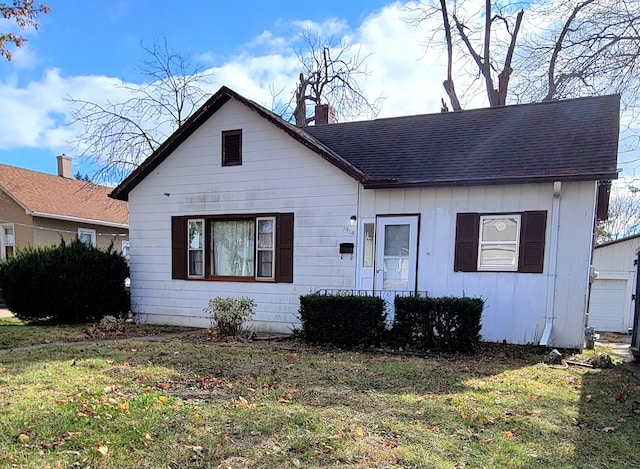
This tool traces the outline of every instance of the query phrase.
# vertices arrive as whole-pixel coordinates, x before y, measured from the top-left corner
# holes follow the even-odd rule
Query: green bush
[[[316,294],[300,296],[300,305],[299,316],[303,327],[295,332],[304,339],[315,343],[329,343],[339,346],[349,347],[357,345],[378,343],[382,340],[385,329],[385,309],[384,302],[381,298],[343,294],[334,295]]]
[[[15,257],[0,263],[0,283],[7,306],[18,318],[25,320],[36,320],[49,319],[62,323],[74,323],[98,320],[107,315],[121,316],[128,312],[130,303],[129,294],[124,285],[124,280],[129,276],[129,268],[125,259],[111,246],[105,251],[85,244],[76,239],[67,245],[62,240],[59,245],[24,249],[17,251]]]
[[[256,306],[255,301],[249,297],[233,298],[216,297],[208,300],[208,305],[203,310],[211,316],[212,325],[216,327],[221,337],[232,337],[237,336],[243,323],[249,320],[253,317]]]
[[[423,298],[417,297],[395,297],[395,314],[392,335],[398,345],[407,346],[423,350],[470,353],[476,349],[480,342],[481,317],[485,301],[479,298],[460,297]]]

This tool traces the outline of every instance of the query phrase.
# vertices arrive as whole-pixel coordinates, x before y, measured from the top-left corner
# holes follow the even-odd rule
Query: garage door
[[[628,324],[628,319],[630,312],[625,310],[626,290],[628,280],[622,279],[596,279],[592,285],[591,296],[589,308],[589,325],[593,326],[597,331],[610,332],[627,332]]]

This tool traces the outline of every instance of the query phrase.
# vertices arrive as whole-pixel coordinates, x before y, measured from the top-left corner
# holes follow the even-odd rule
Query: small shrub
[[[212,320],[212,325],[217,328],[219,336],[224,337],[234,337],[239,334],[242,325],[253,317],[255,311],[256,305],[255,301],[249,297],[233,298],[216,297],[209,300],[208,305],[203,310],[210,315]]]
[[[25,320],[36,320],[49,319],[62,323],[75,323],[99,320],[106,315],[121,316],[129,311],[129,294],[124,285],[125,278],[129,277],[129,269],[125,259],[110,246],[106,251],[87,245],[76,239],[67,245],[63,240],[59,245],[22,249],[17,251],[15,257],[0,263],[0,283],[7,306],[18,318]]]
[[[386,319],[384,302],[381,298],[346,294],[331,295],[319,294],[311,294],[300,297],[300,304],[299,315],[302,327],[294,332],[302,338],[311,342],[328,343],[343,347],[350,347],[365,344],[376,344],[380,342],[385,331]]]

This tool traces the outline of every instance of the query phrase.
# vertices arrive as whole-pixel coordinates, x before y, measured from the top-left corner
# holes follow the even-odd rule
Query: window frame
[[[275,278],[276,238],[277,234],[276,229],[277,222],[275,216],[258,216],[255,220],[255,256],[254,260],[255,270],[255,278],[259,281],[271,281]],[[259,245],[259,225],[260,221],[266,221],[271,220],[272,221],[271,244],[271,248],[261,248]],[[271,274],[268,276],[259,276],[259,252],[271,252]]]
[[[506,271],[512,271],[517,272],[518,270],[520,251],[519,253],[522,222],[521,215],[517,212],[516,214],[480,215],[479,220],[478,252],[477,265],[477,271],[495,271],[499,272]],[[514,241],[491,241],[483,239],[485,225],[483,221],[490,220],[499,220],[501,219],[516,219],[516,237]],[[482,253],[484,247],[494,245],[513,245],[515,248],[515,256],[513,265],[510,264],[492,265],[483,264],[483,258]]]
[[[230,130],[222,131],[221,140],[221,164],[223,167],[232,166],[242,166],[242,129],[236,129],[234,130]],[[230,155],[236,158],[233,159],[229,159],[229,146],[230,138],[238,136],[238,155]]]
[[[244,282],[293,283],[293,255],[294,213],[261,213],[259,214],[212,215],[175,216],[171,217],[172,279],[193,280]],[[247,276],[225,275],[214,275],[213,231],[213,223],[219,221],[247,221],[253,221],[253,236],[255,236],[253,250],[253,275]],[[203,220],[204,256],[204,276],[189,275],[189,246],[188,231],[189,221]],[[259,220],[270,220],[273,224],[272,245],[271,249],[264,249],[272,252],[270,277],[258,276],[258,232]]]
[[[453,268],[455,272],[476,272],[495,273],[499,272],[512,273],[544,273],[547,236],[547,224],[548,210],[539,210],[534,211],[488,213],[466,212],[460,212],[456,214],[454,248]],[[490,218],[503,217],[512,217],[519,214],[521,219],[518,239],[517,260],[517,269],[479,269],[480,221],[483,216]]]
[[[122,240],[121,243],[121,251],[122,255],[127,261],[127,263],[130,259],[130,241],[128,240]]]
[[[205,228],[206,224],[204,219],[200,217],[196,218],[187,218],[186,223],[187,235],[186,239],[187,265],[187,277],[191,279],[201,279],[206,277],[206,271],[207,267],[206,262],[206,245]],[[192,248],[189,237],[190,223],[201,223],[201,242],[202,246],[199,248]],[[198,252],[198,251],[202,252],[202,274],[197,274],[191,273],[191,260],[190,258],[191,252]]]
[[[83,234],[89,234],[91,237],[91,241],[90,245],[93,247],[96,247],[97,243],[96,229],[85,228],[79,227],[77,230],[77,238],[82,242],[83,242],[81,236]]]
[[[2,229],[2,233],[0,257],[2,259],[9,259],[15,255],[15,227],[14,223],[4,223],[0,225]],[[8,242],[7,233],[7,229],[11,229],[11,243]],[[9,256],[8,248],[11,248],[11,253]]]

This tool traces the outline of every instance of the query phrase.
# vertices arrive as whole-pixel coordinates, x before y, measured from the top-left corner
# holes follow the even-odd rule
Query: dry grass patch
[[[509,467],[640,467],[637,443],[640,432],[640,417],[633,409],[640,396],[640,382],[621,366],[603,371],[577,367],[559,369],[540,364],[542,353],[534,348],[486,346],[479,355],[469,357],[449,356],[415,357],[378,353],[347,352],[310,346],[295,341],[238,343],[210,342],[203,334],[153,341],[139,340],[67,345],[16,351],[0,355],[0,388],[2,392],[0,434],[0,467],[69,467],[130,468],[149,467],[265,468],[282,467],[418,468]]]

